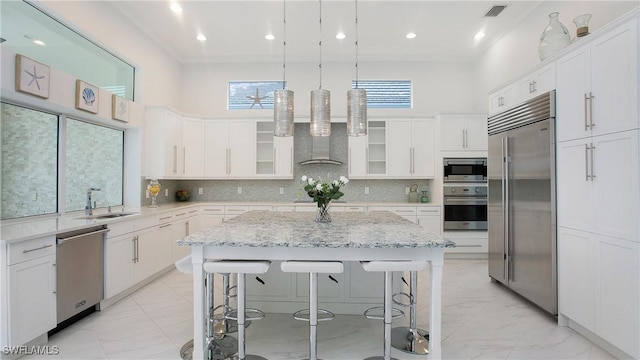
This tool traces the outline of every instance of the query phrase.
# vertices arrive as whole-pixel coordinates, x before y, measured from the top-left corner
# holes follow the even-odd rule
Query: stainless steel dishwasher
[[[104,270],[103,261],[105,233],[110,230],[104,226],[64,233],[57,235],[57,320],[58,324],[94,306],[104,299]]]

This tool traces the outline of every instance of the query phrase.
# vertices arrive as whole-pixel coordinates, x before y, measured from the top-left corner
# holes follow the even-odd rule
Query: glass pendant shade
[[[330,91],[323,89],[316,89],[311,91],[310,112],[310,130],[311,136],[330,136],[331,132],[330,113]]]
[[[294,91],[282,89],[274,91],[274,136],[284,137],[293,136],[294,130]]]
[[[347,132],[349,136],[362,136],[367,135],[367,94],[365,89],[352,89],[347,91]]]

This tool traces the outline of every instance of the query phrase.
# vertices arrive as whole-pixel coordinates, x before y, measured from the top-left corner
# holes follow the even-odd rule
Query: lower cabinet
[[[190,254],[190,246],[182,246],[178,245],[177,241],[191,234],[201,230],[201,225],[199,214],[199,209],[189,209],[175,214],[175,220],[172,227],[172,237],[170,241],[171,253],[171,262],[173,263]]]
[[[640,345],[638,341],[640,337],[640,274],[637,270],[640,266],[640,243],[608,237],[592,233],[559,227],[558,232],[558,285],[559,313],[577,323],[618,348],[634,358],[640,357]]]
[[[8,338],[3,338],[3,343],[7,340],[7,346],[20,346],[46,333],[57,326],[56,305],[56,270],[55,237],[27,241],[15,245],[28,247],[18,252],[11,249],[12,245],[9,245],[9,251],[7,271],[8,281],[8,321],[8,325]]]
[[[105,299],[111,298],[130,287],[134,285],[135,240],[135,235],[132,233],[116,236],[111,236],[109,232],[105,246]]]

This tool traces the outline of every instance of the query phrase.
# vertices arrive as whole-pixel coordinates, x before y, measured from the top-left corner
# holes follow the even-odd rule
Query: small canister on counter
[[[410,190],[408,196],[408,202],[411,203],[417,203],[418,201],[418,194],[417,189],[418,191],[418,186],[417,184],[413,184],[410,188]]]
[[[421,192],[422,194],[420,198],[420,202],[423,203],[428,203],[429,201],[428,190],[422,190]]]

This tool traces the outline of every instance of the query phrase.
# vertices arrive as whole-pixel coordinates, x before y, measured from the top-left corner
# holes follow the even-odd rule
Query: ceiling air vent
[[[495,5],[483,16],[486,17],[496,17],[508,6],[504,5]]]

